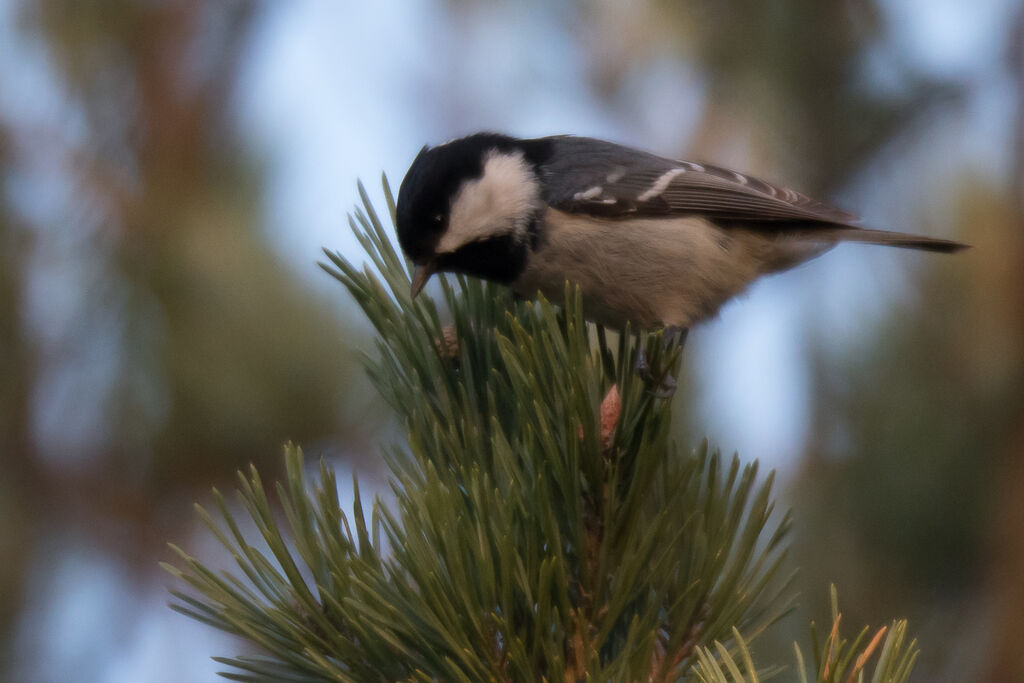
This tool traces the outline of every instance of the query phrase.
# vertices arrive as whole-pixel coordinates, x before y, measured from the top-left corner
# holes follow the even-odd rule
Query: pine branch
[[[834,585],[831,590],[833,616],[830,630],[826,639],[820,642],[812,624],[812,638],[815,643],[815,667],[812,678],[808,677],[807,667],[801,648],[794,642],[797,675],[801,683],[859,683],[865,680],[868,662],[877,654],[870,681],[874,683],[904,683],[908,680],[919,651],[915,640],[907,641],[907,621],[897,619],[888,627],[883,627],[876,631],[869,641],[865,642],[869,629],[865,626],[852,642],[840,637],[841,615],[838,610],[838,599]],[[733,650],[716,641],[713,647],[699,647],[697,653],[699,661],[693,670],[697,679],[703,683],[757,683],[761,680],[746,642],[739,632],[735,630]]]
[[[760,479],[757,465],[726,458],[704,445],[683,454],[669,441],[670,403],[654,396],[634,372],[638,349],[644,348],[651,366],[677,368],[679,349],[656,334],[610,336],[584,321],[579,293],[568,289],[565,306],[517,301],[502,288],[464,277],[440,277],[441,302],[409,295],[409,271],[361,185],[362,205],[350,222],[371,263],[359,268],[336,252],[323,267],[346,287],[377,331],[376,352],[364,358],[370,377],[406,427],[407,446],[389,450],[394,505],[371,504],[368,523],[356,481],[352,518],[343,513],[333,472],[321,462],[317,481],[307,482],[300,450],[286,448],[287,480],[275,488],[276,509],[254,468],[238,479],[238,500],[259,536],[250,540],[220,494],[215,492],[216,517],[200,508],[202,519],[234,558],[237,573],[216,573],[177,547],[181,568],[167,567],[192,589],[175,592],[174,608],[216,628],[240,635],[264,652],[260,658],[221,658],[234,680],[443,681],[679,680],[713,651],[742,649],[787,610],[789,578],[782,570],[789,516],[774,513],[772,474]],[[393,222],[395,203],[385,180],[384,191]]]

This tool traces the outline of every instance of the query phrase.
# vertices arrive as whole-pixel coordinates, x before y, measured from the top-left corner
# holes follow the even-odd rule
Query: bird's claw
[[[635,371],[637,375],[648,387],[654,398],[665,399],[671,398],[677,390],[677,382],[669,367],[653,370],[647,360],[647,356],[644,349],[639,348],[635,364]],[[668,327],[664,336],[665,348],[669,347],[673,343],[684,345],[687,337],[688,329],[679,327]]]
[[[635,366],[636,375],[647,385],[649,392],[657,399],[667,399],[673,396],[677,388],[677,382],[668,369],[661,372],[654,372],[647,361],[646,355],[641,348],[637,355]]]
[[[663,377],[658,385],[650,390],[654,398],[666,400],[673,397],[677,389],[677,381],[670,373],[666,373]]]

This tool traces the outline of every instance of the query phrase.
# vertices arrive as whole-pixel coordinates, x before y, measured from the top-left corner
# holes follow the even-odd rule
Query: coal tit
[[[525,298],[539,293],[556,302],[563,297],[567,280],[580,286],[587,319],[621,330],[628,320],[633,330],[672,327],[684,329],[711,316],[758,277],[789,268],[817,256],[843,240],[951,253],[967,246],[953,241],[858,227],[852,215],[798,193],[737,172],[710,165],[672,160],[597,139],[569,136],[522,139],[491,133],[479,133],[420,151],[401,183],[397,205],[397,232],[402,249],[415,266],[411,295],[416,296],[433,273],[440,271],[462,273],[505,284]]]

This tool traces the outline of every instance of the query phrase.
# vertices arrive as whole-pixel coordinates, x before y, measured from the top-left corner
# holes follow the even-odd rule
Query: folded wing
[[[791,190],[776,186],[759,179],[712,165],[671,160],[599,140],[567,136],[551,138],[552,154],[544,165],[548,204],[563,211],[610,217],[622,216],[689,215],[695,214],[736,222],[773,223],[815,222],[832,225],[848,225],[856,221],[855,216]]]

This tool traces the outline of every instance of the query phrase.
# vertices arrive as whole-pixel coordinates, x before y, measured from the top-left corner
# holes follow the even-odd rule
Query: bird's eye
[[[441,224],[443,220],[443,215],[441,214],[436,214],[431,219],[434,224]]]

